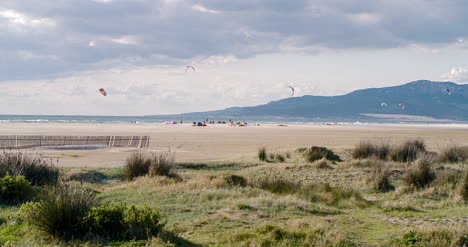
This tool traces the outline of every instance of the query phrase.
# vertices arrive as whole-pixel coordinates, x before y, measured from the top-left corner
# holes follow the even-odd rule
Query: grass
[[[406,169],[406,173],[404,179],[405,184],[409,187],[422,188],[426,187],[433,182],[436,177],[436,175],[432,168],[433,162],[428,158],[421,158],[415,163],[411,165]]]
[[[414,185],[406,185],[406,170],[419,168],[425,157],[408,164],[374,159],[354,160],[345,156],[346,162],[334,163],[324,158],[309,163],[303,159],[303,152],[292,152],[285,162],[259,162],[256,155],[235,160],[183,163],[174,163],[179,179],[163,176],[152,176],[148,173],[126,182],[123,176],[125,168],[99,168],[61,169],[63,178],[74,177],[75,185],[80,186],[80,182],[100,192],[94,195],[98,203],[85,214],[94,220],[88,221],[81,237],[73,235],[73,240],[57,240],[18,217],[19,205],[0,204],[0,242],[8,246],[216,246],[406,246],[408,240],[417,239],[416,246],[455,246],[462,238],[468,209],[462,196],[464,185],[467,192],[466,164],[460,162],[452,164],[442,164],[428,158],[429,169],[435,176],[431,182],[416,189]],[[120,234],[126,226],[123,217],[132,204],[138,210],[157,208],[155,225],[165,225],[149,235],[139,229],[138,238]],[[396,189],[384,193],[375,186],[380,180],[388,187],[387,181]],[[323,162],[334,169],[320,169],[318,164]],[[94,229],[94,236],[88,232],[90,228]]]
[[[390,147],[388,144],[380,143],[378,144],[367,141],[362,141],[364,142],[360,142],[353,150],[352,153],[352,157],[355,159],[378,158],[376,159],[386,160],[390,152]]]
[[[314,146],[310,147],[312,148],[306,149],[303,153],[303,155],[307,162],[311,163],[317,160],[324,158],[331,161],[342,161],[341,158],[332,151],[324,147]]]
[[[465,174],[461,184],[460,195],[463,201],[468,204],[468,172],[465,172]]]
[[[468,147],[464,147],[452,146],[443,150],[439,156],[439,162],[448,163],[453,163],[464,162],[468,160]]]
[[[390,179],[390,175],[387,167],[383,164],[377,164],[379,165],[374,166],[370,175],[367,180],[367,183],[370,184],[371,188],[374,190],[382,192],[388,192],[394,190],[395,188],[391,183]]]
[[[390,158],[392,161],[401,162],[412,162],[416,160],[423,154],[427,153],[425,144],[422,140],[416,139],[414,140],[410,140],[403,143],[402,145],[398,146],[392,148],[389,154]]]

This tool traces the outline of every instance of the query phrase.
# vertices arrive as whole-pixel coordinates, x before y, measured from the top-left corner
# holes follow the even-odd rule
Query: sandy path
[[[308,126],[302,125],[291,125],[284,127],[269,125],[242,127],[233,127],[222,125],[203,127],[193,127],[189,124],[177,125],[114,123],[91,124],[81,123],[1,123],[0,128],[0,135],[111,135],[149,135],[151,139],[149,150],[165,150],[170,149],[176,152],[177,160],[182,161],[204,161],[222,159],[236,158],[255,155],[258,147],[263,146],[279,149],[294,149],[298,147],[317,145],[330,147],[341,152],[352,147],[361,140],[374,140],[392,143],[397,143],[410,138],[422,138],[426,141],[430,149],[437,150],[448,145],[468,145],[468,125],[383,125],[379,124],[359,125]],[[97,150],[39,150],[47,156],[58,157],[62,154],[69,155],[74,154],[82,157],[60,157],[59,166],[107,166],[125,163],[125,159],[133,149],[127,148],[109,148]]]

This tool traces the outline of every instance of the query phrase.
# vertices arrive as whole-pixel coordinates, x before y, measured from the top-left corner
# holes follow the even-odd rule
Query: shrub
[[[265,147],[261,147],[260,149],[259,147],[258,153],[258,157],[260,161],[267,161],[267,152]]]
[[[160,232],[165,224],[162,220],[162,218],[157,210],[151,209],[145,207],[140,209],[133,206],[128,207],[123,204],[103,204],[99,206],[91,208],[86,217],[83,218],[83,223],[89,231],[89,233],[98,237],[103,237],[122,240],[129,240],[146,239],[153,236],[157,236]]]
[[[126,165],[124,169],[124,175],[127,181],[130,181],[137,177],[148,175],[151,164],[151,158],[146,155],[145,153],[140,152],[136,152],[129,155],[131,156],[127,158]]]
[[[404,181],[406,185],[418,188],[422,188],[428,186],[435,178],[435,172],[431,169],[432,161],[427,158],[421,158],[415,163],[408,167],[407,166],[406,172],[404,177]]]
[[[127,229],[123,221],[126,208],[125,204],[103,204],[96,207],[91,208],[87,214],[83,219],[83,223],[91,234],[98,236],[111,238],[116,239],[121,239],[125,237],[124,234]]]
[[[375,157],[380,159],[383,160],[387,159],[390,149],[388,144],[385,144],[381,143],[380,145],[369,142],[360,142],[354,149],[352,152],[352,157],[355,159],[371,158]]]
[[[24,176],[17,176],[15,177],[11,176],[7,173],[3,178],[0,178],[0,202],[13,203],[22,202],[31,198],[34,193],[34,189],[30,182],[26,180]]]
[[[5,151],[0,154],[0,177],[4,176],[8,173],[14,176],[23,176],[34,185],[45,185],[49,184],[52,185],[57,183],[59,175],[59,171],[54,165],[51,159],[45,159],[35,155],[18,152],[9,152]]]
[[[150,164],[149,173],[150,176],[164,176],[172,178],[180,178],[178,174],[175,171],[175,158],[173,154],[169,152],[165,152],[167,153],[157,153],[153,154],[150,160]]]
[[[286,179],[274,177],[263,177],[253,182],[253,186],[273,193],[282,194],[291,194],[297,192],[301,187],[301,183],[299,182],[294,182],[286,180]]]
[[[441,162],[450,163],[454,163],[463,162],[467,160],[468,160],[468,147],[458,147],[452,146],[454,147],[449,147],[443,150],[441,154],[439,156],[439,161]]]
[[[420,154],[423,154],[427,152],[425,146],[424,142],[421,140],[409,140],[411,141],[407,141],[400,146],[394,148],[390,153],[390,157],[392,161],[401,162],[412,162],[416,160]]]
[[[141,209],[137,208],[133,205],[126,209],[125,215],[124,222],[128,227],[128,236],[133,239],[142,239],[147,238],[153,236],[157,236],[161,231],[165,224],[163,221],[161,216],[157,210],[145,207]]]
[[[384,165],[380,164],[375,166],[374,167],[370,176],[367,180],[368,184],[370,184],[372,188],[373,189],[377,191],[386,192],[396,189],[395,188],[391,183],[390,180],[390,175],[387,168]]]
[[[324,147],[314,146],[305,151],[303,154],[307,161],[311,163],[317,160],[324,158],[331,161],[342,161],[341,158],[330,150]]]
[[[82,237],[88,232],[82,223],[82,219],[86,216],[91,208],[97,206],[98,202],[95,191],[89,188],[79,185],[71,183],[60,184],[43,192],[40,196],[40,202],[24,204],[21,208],[21,215],[28,223],[34,226],[41,231],[60,238],[67,239]]]
[[[466,172],[464,178],[462,182],[460,193],[461,196],[463,201],[466,203],[468,203],[468,172]]]
[[[228,175],[224,177],[224,181],[226,185],[231,186],[238,186],[243,187],[247,186],[247,181],[244,177],[237,175]]]

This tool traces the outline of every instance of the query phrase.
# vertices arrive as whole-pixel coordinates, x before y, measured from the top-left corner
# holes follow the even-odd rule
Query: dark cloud
[[[89,0],[42,1],[40,5],[34,0],[3,0],[0,4],[0,11],[13,11],[23,16],[15,17],[0,14],[0,30],[2,34],[0,41],[0,80],[31,78],[36,79],[49,77],[58,74],[76,71],[97,69],[111,65],[126,64],[172,64],[196,57],[223,55],[233,55],[239,57],[247,57],[263,53],[277,52],[287,48],[300,49],[307,47],[341,49],[380,49],[402,47],[412,44],[441,45],[452,43],[458,38],[468,36],[468,30],[464,26],[468,21],[468,2],[461,0],[354,0],[318,0],[314,1],[300,0],[239,0],[231,1],[209,0],[114,0],[107,3]],[[21,18],[28,18],[25,23]]]

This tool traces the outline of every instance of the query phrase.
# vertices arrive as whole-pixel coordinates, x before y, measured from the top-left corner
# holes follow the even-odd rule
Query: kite
[[[195,72],[196,71],[194,67],[192,66],[187,66],[185,70],[185,72],[188,72],[189,69],[191,69]]]
[[[295,91],[294,87],[290,86],[288,86],[292,91],[292,95],[290,96],[294,96]]]
[[[107,96],[107,92],[102,88],[99,89],[100,93],[104,96]]]

